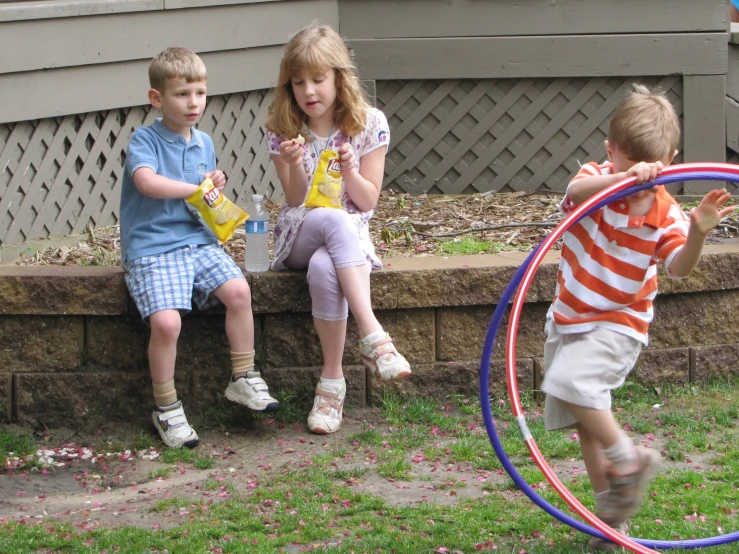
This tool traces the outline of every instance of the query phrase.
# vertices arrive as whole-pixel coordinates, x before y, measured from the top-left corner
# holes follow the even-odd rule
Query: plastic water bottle
[[[261,272],[269,270],[270,261],[268,240],[269,232],[269,213],[263,203],[263,195],[257,195],[255,194],[247,207],[246,211],[249,216],[245,223],[246,239],[245,245],[246,249],[245,256],[245,269],[249,272]]]

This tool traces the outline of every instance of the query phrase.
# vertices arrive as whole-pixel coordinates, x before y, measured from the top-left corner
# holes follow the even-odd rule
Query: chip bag
[[[194,194],[185,200],[194,206],[205,223],[222,244],[231,239],[237,226],[246,221],[249,217],[247,213],[223,195],[213,184],[212,179],[208,178],[203,181]]]
[[[318,207],[337,208],[342,209],[342,204],[341,200],[342,192],[342,179],[339,155],[336,151],[330,150],[324,150],[321,154],[317,165],[309,191],[304,204],[307,207],[315,208]]]

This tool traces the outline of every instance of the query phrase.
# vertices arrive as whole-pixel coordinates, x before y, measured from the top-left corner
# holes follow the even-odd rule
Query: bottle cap
[[[259,194],[256,194],[252,195],[252,201],[257,202],[262,202],[264,198],[264,196]]]

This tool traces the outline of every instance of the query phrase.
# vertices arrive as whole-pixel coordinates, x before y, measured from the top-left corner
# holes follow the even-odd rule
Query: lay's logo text
[[[209,207],[214,207],[220,196],[219,189],[214,188],[204,193],[203,198]]]
[[[333,177],[339,177],[341,173],[341,167],[339,158],[334,158],[329,161],[327,169],[328,173],[332,174]]]

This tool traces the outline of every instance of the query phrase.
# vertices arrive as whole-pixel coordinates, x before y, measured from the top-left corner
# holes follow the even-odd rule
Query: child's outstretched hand
[[[722,219],[737,209],[738,206],[734,206],[723,208],[724,205],[732,195],[724,189],[715,189],[705,195],[698,206],[690,211],[691,220],[690,222],[691,228],[702,235],[707,235],[711,230],[715,228]]]
[[[339,150],[340,163],[342,172],[350,171],[356,168],[357,159],[355,151],[351,144],[347,142],[342,145]]]
[[[636,184],[640,184],[652,181],[661,173],[664,168],[664,164],[659,161],[654,163],[641,162],[636,164],[626,171],[626,177],[636,176]]]
[[[302,164],[303,152],[303,145],[299,143],[294,139],[280,143],[279,156],[284,162],[291,166],[298,166]]]

